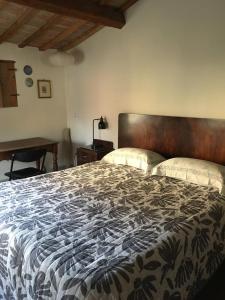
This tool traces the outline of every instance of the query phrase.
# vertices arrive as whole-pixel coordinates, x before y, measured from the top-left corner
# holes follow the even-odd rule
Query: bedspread
[[[126,166],[116,166],[100,162],[96,162],[78,167],[33,178],[0,184],[0,299],[14,299],[101,300],[127,299],[132,300],[151,300],[193,299],[196,293],[216,270],[225,258],[224,240],[225,236],[225,198],[212,188],[203,187],[170,178],[145,175],[136,169]]]

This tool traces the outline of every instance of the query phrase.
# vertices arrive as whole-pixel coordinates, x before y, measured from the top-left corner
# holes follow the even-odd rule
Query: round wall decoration
[[[31,75],[33,71],[31,66],[27,65],[23,67],[25,68],[23,69],[25,74],[27,75]]]
[[[25,81],[26,86],[28,87],[32,87],[33,85],[33,79],[31,78],[26,78]]]

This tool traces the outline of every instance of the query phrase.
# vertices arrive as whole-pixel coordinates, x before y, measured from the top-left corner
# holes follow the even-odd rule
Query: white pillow
[[[225,172],[225,167],[221,165],[212,162],[201,160],[189,158],[172,158],[161,163],[154,167],[152,171],[152,175],[166,176],[181,179],[193,183],[206,186],[211,186],[216,188],[222,193],[224,192]]]
[[[148,150],[137,148],[120,148],[118,149],[113,151],[103,157],[102,161],[105,162],[113,164],[129,165],[143,170],[147,172],[147,171],[151,171],[152,168],[157,164],[165,160],[165,158],[159,154],[155,152]]]

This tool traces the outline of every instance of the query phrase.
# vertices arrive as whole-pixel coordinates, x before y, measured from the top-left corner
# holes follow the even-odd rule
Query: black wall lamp
[[[97,119],[93,119],[93,141],[92,146],[93,150],[95,148],[94,139],[94,132],[95,128],[94,124],[95,126],[95,121],[99,121],[98,125],[98,129],[100,130],[102,129],[106,129],[107,127],[107,125],[106,120],[105,122],[102,116],[101,117]]]

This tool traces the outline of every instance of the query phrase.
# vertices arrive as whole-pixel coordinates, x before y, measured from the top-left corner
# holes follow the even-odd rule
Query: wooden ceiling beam
[[[64,46],[57,49],[61,51],[66,51],[71,49],[75,47],[85,40],[89,37],[91,36],[103,28],[104,27],[100,25],[96,25],[86,31],[80,36],[74,40],[70,41]]]
[[[79,23],[74,24],[74,26],[72,26],[66,29],[60,33],[54,38],[50,41],[47,42],[38,48],[42,51],[49,49],[54,48],[60,48],[56,46],[61,42],[65,40],[73,33],[81,28],[82,30],[82,26],[86,24],[88,24],[88,22],[79,20]],[[95,29],[91,28],[90,32],[94,32],[91,34],[95,34],[94,33],[102,28],[103,27],[99,28],[99,24],[98,26],[94,26],[94,28]],[[103,4],[105,4],[109,2],[111,0],[102,0],[98,3]],[[89,31],[88,32],[90,35]],[[98,27],[98,30],[97,29]]]
[[[127,0],[121,7],[122,11],[125,11],[137,2],[139,1],[137,0]]]
[[[56,15],[54,15],[50,17],[47,22],[31,35],[18,45],[20,48],[24,48],[25,46],[30,45],[33,41],[37,40],[40,36],[42,36],[48,31],[56,24],[62,19],[62,16]]]
[[[1,1],[0,4],[0,9],[1,11],[2,7],[3,9],[6,4],[6,2],[5,1]]]
[[[97,32],[103,28],[103,26],[97,25],[95,25],[90,29],[74,40],[71,41],[62,47],[58,48],[58,50],[63,51],[67,51],[77,46],[84,41]],[[119,8],[123,11],[125,11],[139,0],[128,0]],[[111,1],[109,0],[102,0],[102,3],[108,3]]]
[[[15,22],[1,35],[0,36],[0,43],[2,43],[5,41],[6,41],[18,32],[22,26],[31,20],[32,18],[37,12],[36,10],[31,8],[28,8],[23,11],[23,12]]]
[[[62,15],[81,19],[98,24],[117,28],[121,28],[126,24],[124,14],[121,9],[113,7],[108,5],[102,4],[97,3],[92,0],[7,0],[7,1],[27,6],[41,10],[45,10],[53,13]]]
[[[40,46],[39,49],[40,50],[42,51],[47,50],[53,48],[59,44],[60,42],[64,40],[86,23],[86,21],[75,21],[75,23],[71,26],[67,28],[54,37],[54,38]]]

